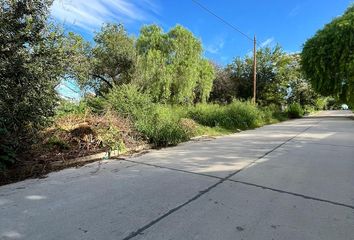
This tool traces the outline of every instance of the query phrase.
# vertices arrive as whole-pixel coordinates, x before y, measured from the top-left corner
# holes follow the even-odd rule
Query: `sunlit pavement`
[[[90,164],[80,168],[73,168],[50,174],[46,179],[33,179],[0,187],[0,239],[25,239],[42,240],[58,239],[62,240],[91,239],[113,240],[122,239],[180,240],[199,239],[203,240],[234,239],[322,239],[354,239],[354,121],[348,117],[353,115],[348,111],[326,111],[312,117],[289,121],[215,139],[184,143],[176,147],[152,151],[146,154],[121,160],[113,160]]]

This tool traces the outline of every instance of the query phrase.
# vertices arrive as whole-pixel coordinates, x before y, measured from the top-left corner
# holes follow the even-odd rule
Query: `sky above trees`
[[[73,0],[55,0],[52,9],[52,17],[65,25],[66,29],[82,34],[88,40],[92,40],[93,33],[99,30],[103,22],[122,22],[130,34],[137,35],[142,25],[155,23],[161,26],[166,31],[178,23],[186,27],[202,40],[205,52],[205,56],[223,65],[229,63],[236,56],[242,56],[252,51],[252,42],[230,28],[197,6],[192,0],[169,1],[155,0]],[[329,22],[335,17],[343,13],[353,0],[309,0],[286,1],[281,0],[263,1],[256,0],[242,1],[222,0],[218,1],[208,0],[199,0],[199,2],[237,27],[246,34],[251,36],[255,33],[261,46],[278,43],[282,45],[285,51],[292,52],[300,51],[303,43],[325,24]]]
[[[110,22],[116,23],[121,22],[129,33],[137,37],[142,26],[148,24],[157,24],[167,31],[176,25],[180,24],[192,31],[195,36],[201,39],[204,50],[204,56],[220,65],[226,65],[232,62],[235,57],[248,55],[252,53],[252,42],[223,23],[219,20],[202,9],[191,0],[89,0],[55,0],[51,10],[52,18],[64,26],[66,30],[80,34],[88,41],[93,42],[94,33],[99,31],[103,23]],[[305,41],[314,35],[316,31],[336,17],[342,14],[349,5],[354,2],[353,0],[308,0],[286,1],[280,0],[264,1],[254,0],[244,1],[222,0],[217,1],[209,0],[197,0],[203,5],[251,37],[256,33],[260,47],[273,46],[278,42],[286,52],[300,52]],[[70,81],[58,87],[59,92],[70,98],[78,99],[81,92],[75,83]]]

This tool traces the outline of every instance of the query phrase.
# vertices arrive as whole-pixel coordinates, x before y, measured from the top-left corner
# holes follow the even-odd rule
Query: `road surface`
[[[0,187],[0,239],[53,240],[99,240],[139,239],[162,240],[183,240],[198,239],[202,240],[269,239],[354,240],[354,121],[346,117],[352,114],[348,111],[328,111],[313,117],[289,121],[215,139],[184,143],[175,147],[152,151],[146,154],[121,160],[113,160],[90,164],[80,168],[72,168],[50,174],[46,179],[32,179],[9,185]]]

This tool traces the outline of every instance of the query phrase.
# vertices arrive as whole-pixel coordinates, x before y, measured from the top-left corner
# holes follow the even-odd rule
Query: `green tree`
[[[58,99],[54,88],[59,84],[61,77],[65,75],[67,64],[66,58],[70,57],[63,47],[65,42],[62,31],[47,22],[51,1],[42,0],[34,1],[17,1],[5,0],[0,2],[0,110],[1,114],[0,119],[1,137],[0,141],[1,149],[0,155],[5,159],[9,156],[9,152],[14,152],[26,146],[32,141],[31,137],[46,123],[49,117],[53,115],[53,111]]]
[[[298,103],[302,106],[310,105],[312,106],[316,106],[319,99],[320,95],[315,92],[312,87],[310,83],[304,76],[301,70],[300,63],[300,54],[293,54],[289,56],[290,62],[289,62],[286,73],[290,80],[288,83],[288,99],[287,97],[288,104],[294,103]]]
[[[302,57],[302,68],[306,76],[311,82],[315,90],[326,96],[332,95],[344,101],[348,101],[352,106],[354,103],[354,26],[354,5],[351,5],[343,15],[334,19],[322,29],[317,32],[312,38],[308,39],[304,45],[301,55]]]
[[[199,64],[198,67],[199,65],[198,73],[199,71],[199,76],[195,90],[195,102],[205,102],[209,99],[213,84],[213,81],[215,77],[215,71],[213,66],[209,61],[205,59],[201,59]]]
[[[143,90],[152,94],[155,101],[177,103],[191,103],[195,101],[204,101],[209,95],[211,88],[214,72],[209,62],[202,58],[202,47],[200,41],[189,31],[181,26],[176,26],[167,33],[164,33],[161,28],[155,25],[150,25],[142,28],[136,45],[139,56],[139,67],[137,79],[135,80]]]
[[[285,53],[278,44],[275,48],[262,48],[257,51],[257,102],[263,105],[275,104],[280,105],[286,103],[287,87],[290,78],[288,71],[292,69],[289,64],[290,62],[289,56]],[[253,56],[247,56],[244,58],[236,58],[231,64],[227,66],[230,72],[231,82],[233,82],[234,88],[234,98],[247,99],[252,98],[253,88]]]
[[[139,56],[138,61],[138,65],[137,70],[134,81],[143,91],[150,94],[154,102],[166,103],[170,100],[171,92],[172,74],[171,76],[170,66],[166,63],[166,59],[163,53],[156,49],[151,49],[143,56]]]
[[[131,82],[132,77],[134,73],[136,64],[136,54],[134,44],[134,39],[128,35],[122,24],[105,24],[102,28],[94,37],[95,45],[92,49],[87,51],[86,45],[83,40],[77,39],[77,44],[82,51],[80,56],[87,56],[86,62],[83,65],[89,64],[90,67],[76,69],[76,76],[81,75],[77,79],[82,87],[87,87],[91,88],[99,95],[103,95],[115,86],[116,86]]]
[[[134,82],[138,84],[143,91],[151,94],[154,102],[160,102],[164,103],[169,101],[171,96],[171,85],[172,81],[171,66],[168,61],[169,54],[168,45],[166,41],[167,37],[163,32],[161,28],[156,25],[143,26],[136,44],[137,52],[139,53],[138,60],[138,65],[134,80]]]
[[[222,67],[215,64],[213,64],[215,75],[215,77],[213,81],[212,90],[210,93],[210,101],[213,101],[223,103],[230,103],[236,95],[236,86],[235,82],[231,77],[231,71],[229,67]]]
[[[194,96],[194,90],[197,84],[199,71],[198,66],[202,50],[201,42],[193,36],[191,32],[179,25],[167,32],[169,48],[169,60],[172,65],[172,79],[173,79],[171,88],[172,102],[177,103],[189,103],[193,102]]]

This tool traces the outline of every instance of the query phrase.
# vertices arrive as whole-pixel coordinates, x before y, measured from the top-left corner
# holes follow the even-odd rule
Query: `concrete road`
[[[90,164],[80,168],[73,168],[50,174],[46,179],[34,179],[0,187],[0,239],[53,240],[103,239],[101,240],[138,239],[165,240],[170,239],[178,240],[282,239],[354,240],[354,121],[348,118],[352,114],[348,111],[328,111],[313,117],[285,122],[210,140],[184,143],[176,147],[153,151],[143,155],[120,160],[113,160]]]

